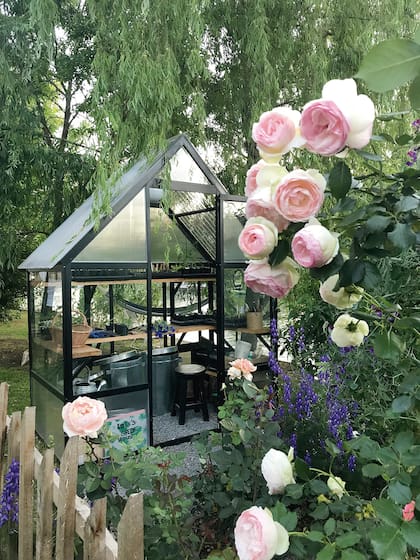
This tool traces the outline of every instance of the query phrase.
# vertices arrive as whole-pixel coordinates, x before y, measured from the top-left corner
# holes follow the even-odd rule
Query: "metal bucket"
[[[179,363],[178,346],[169,346],[162,348],[156,348],[152,350],[152,390],[153,416],[159,416],[171,411],[174,396],[175,376],[175,369]]]

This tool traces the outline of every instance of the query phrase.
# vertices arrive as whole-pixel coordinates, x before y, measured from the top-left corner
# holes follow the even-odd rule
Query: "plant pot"
[[[247,318],[247,328],[253,330],[261,330],[263,327],[263,319],[261,310],[256,312],[247,312],[246,316]]]

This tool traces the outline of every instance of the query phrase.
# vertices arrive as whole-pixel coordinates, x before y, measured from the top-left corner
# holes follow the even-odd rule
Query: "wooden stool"
[[[176,408],[179,407],[179,425],[185,425],[185,414],[187,409],[194,409],[197,413],[201,408],[204,421],[209,421],[209,416],[205,394],[204,381],[206,367],[199,364],[182,364],[175,368],[175,395],[171,413],[172,416],[176,416]],[[187,395],[189,382],[192,382],[193,397],[189,398]]]

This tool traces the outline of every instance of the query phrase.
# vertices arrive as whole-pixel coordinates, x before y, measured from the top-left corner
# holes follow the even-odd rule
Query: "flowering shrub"
[[[5,481],[2,493],[0,499],[0,528],[8,522],[14,523],[18,523],[19,507],[19,473],[20,465],[18,461],[13,458],[5,475]]]
[[[162,320],[158,320],[153,323],[152,327],[152,331],[157,338],[163,338],[164,336],[173,334],[175,332],[175,328],[167,323],[167,322]]]

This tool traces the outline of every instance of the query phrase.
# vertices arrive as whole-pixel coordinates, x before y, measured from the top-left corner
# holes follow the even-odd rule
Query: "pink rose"
[[[412,501],[405,505],[402,511],[402,516],[404,521],[410,522],[414,518],[415,512],[414,514],[415,506],[415,502],[413,499]]]
[[[291,258],[287,257],[278,265],[272,268],[267,261],[255,262],[251,262],[247,267],[244,273],[244,277],[245,283],[252,291],[270,296],[274,298],[284,298],[299,280],[299,275],[296,264]]]
[[[285,528],[279,523],[274,521],[270,511],[257,506],[253,506],[242,512],[236,523],[234,531],[236,549],[240,560],[270,560],[275,555],[282,555],[289,549],[289,535]]]
[[[297,169],[284,176],[276,188],[273,198],[274,205],[277,211],[287,220],[294,222],[304,222],[315,216],[322,205],[324,198],[324,193],[326,182],[323,176],[315,170],[310,169],[306,171]]]
[[[268,220],[262,217],[256,217],[248,220],[238,239],[238,243],[241,250],[248,259],[261,259],[267,256],[272,252],[278,241],[278,231],[274,224]]]
[[[329,263],[337,255],[339,248],[339,243],[337,237],[326,228],[314,220],[315,223],[310,223],[296,233],[293,238],[291,246],[294,259],[302,266],[306,268],[319,268]]]
[[[102,427],[108,416],[105,407],[104,403],[98,400],[82,396],[67,404],[62,408],[63,427],[64,431],[71,437],[77,435],[95,437],[97,436],[97,431]]]
[[[240,371],[243,377],[249,381],[252,381],[252,373],[258,369],[252,362],[245,358],[239,358],[230,363],[231,368],[235,369]],[[238,377],[236,374],[231,377]],[[228,373],[229,375],[229,370]]]
[[[345,147],[350,128],[349,124],[343,114],[334,102],[335,101],[319,99],[308,103],[304,106],[300,125],[302,134],[306,141],[305,147],[310,151],[321,155],[328,156],[334,155],[342,151]]]
[[[300,135],[298,125],[300,117],[300,113],[288,107],[278,107],[261,115],[259,121],[253,125],[252,134],[252,138],[256,143],[262,158],[268,162],[274,162],[279,161],[282,155],[286,153],[293,147],[300,144]]]
[[[304,106],[300,123],[301,133],[306,141],[305,147],[310,151],[327,156],[335,155],[341,152],[347,147],[359,149],[367,145],[370,140],[375,113],[373,102],[365,95],[358,95],[356,83],[351,79],[331,80],[324,85],[322,92],[322,98],[309,102]]]
[[[278,213],[272,200],[272,189],[269,187],[258,187],[248,199],[245,207],[245,211],[247,219],[254,217],[263,217],[273,223],[279,232],[283,231],[288,227],[289,223],[282,215]]]
[[[251,196],[253,192],[257,189],[257,183],[256,179],[259,172],[267,163],[261,160],[253,165],[251,167],[247,172],[246,176],[245,193],[246,196]]]

